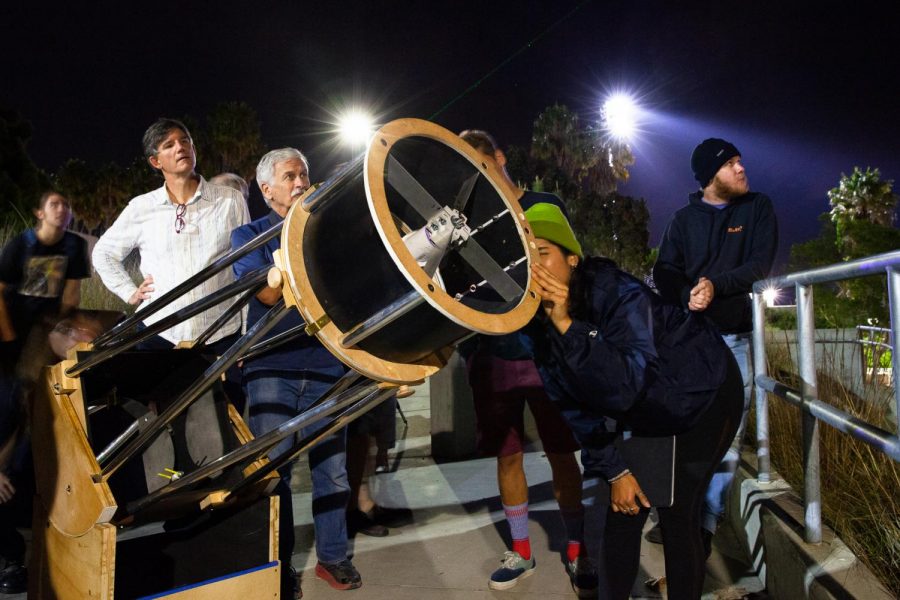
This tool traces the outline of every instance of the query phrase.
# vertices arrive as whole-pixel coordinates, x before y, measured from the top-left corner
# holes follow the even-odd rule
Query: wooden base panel
[[[281,564],[276,561],[274,564],[260,569],[235,575],[227,578],[162,594],[144,597],[148,600],[158,598],[168,600],[246,600],[250,599],[267,600],[279,600]]]

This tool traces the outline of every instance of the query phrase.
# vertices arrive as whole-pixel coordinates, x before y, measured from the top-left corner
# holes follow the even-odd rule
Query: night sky
[[[164,3],[99,2],[29,3],[28,8],[0,7],[0,104],[18,110],[34,127],[28,151],[39,166],[51,172],[71,156],[94,162],[126,161],[139,154],[142,131],[158,116],[203,116],[220,101],[244,100],[258,111],[267,146],[296,145],[311,157],[313,180],[321,180],[333,166],[351,155],[333,143],[333,122],[340,109],[360,104],[372,107],[380,122],[402,117],[429,118],[455,132],[471,126],[492,131],[502,144],[528,145],[534,119],[546,107],[557,101],[578,111],[583,119],[596,119],[604,94],[621,88],[637,94],[644,108],[641,136],[631,144],[637,161],[620,192],[646,199],[651,213],[651,244],[656,244],[670,215],[696,187],[689,166],[690,150],[705,137],[726,137],[742,151],[752,187],[773,197],[781,226],[780,264],[786,260],[789,245],[817,235],[819,214],[828,210],[826,191],[855,166],[880,168],[884,178],[900,180],[900,121],[897,116],[900,58],[895,28],[884,7],[863,2],[794,6],[793,2],[500,2],[434,1],[404,2],[181,2]]]

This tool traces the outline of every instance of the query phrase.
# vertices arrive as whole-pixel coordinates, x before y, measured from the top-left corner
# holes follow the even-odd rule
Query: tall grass
[[[96,273],[92,272],[92,277],[82,280],[81,285],[81,298],[80,307],[87,309],[110,310],[118,311],[129,313],[133,311],[133,307],[122,300],[106,288]]]
[[[0,222],[0,248],[5,247],[7,242],[18,233],[22,228],[15,225],[10,218]]]
[[[900,465],[874,448],[823,423],[820,427],[821,490],[823,518],[893,594],[900,598]],[[891,388],[873,385],[865,399],[855,395],[839,380],[840,367],[827,354],[817,374],[818,395],[820,399],[856,417],[890,432],[898,431],[888,408],[893,396]],[[769,398],[770,447],[772,464],[795,490],[803,490],[803,480],[800,409],[771,394]],[[788,343],[770,341],[767,345],[768,368],[772,377],[798,390],[800,385]]]

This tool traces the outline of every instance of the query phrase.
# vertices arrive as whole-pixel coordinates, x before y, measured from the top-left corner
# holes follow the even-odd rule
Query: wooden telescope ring
[[[339,185],[329,180],[296,202],[284,220],[279,268],[284,272],[284,295],[287,303],[295,305],[320,341],[340,360],[369,378],[399,384],[418,383],[439,370],[449,358],[449,347],[471,333],[506,334],[522,328],[533,317],[540,300],[531,288],[530,263],[537,259],[536,243],[517,199],[519,192],[508,183],[494,161],[489,161],[462,139],[440,126],[418,119],[401,119],[388,123],[376,132],[361,162],[349,166],[358,170]],[[427,222],[426,213],[465,195],[461,188],[473,199],[467,204],[471,229],[481,228],[459,247],[449,250],[439,269],[453,272],[429,276],[408,248],[403,235]],[[377,331],[358,343],[347,344],[361,323]],[[395,355],[393,347],[408,348],[418,347]],[[476,299],[468,293],[478,293],[488,298]],[[471,285],[459,284],[468,275]],[[323,199],[314,204],[314,194]]]

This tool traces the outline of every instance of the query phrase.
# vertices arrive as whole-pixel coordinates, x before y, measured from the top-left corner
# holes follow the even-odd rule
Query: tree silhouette
[[[74,218],[72,228],[76,230],[90,233],[100,227],[102,220],[98,207],[97,194],[99,179],[97,170],[80,159],[68,159],[56,172],[54,177],[55,187],[69,199],[71,204]]]
[[[32,133],[31,125],[16,111],[0,107],[0,196],[4,201],[0,206],[0,225],[6,225],[14,229],[20,229],[32,224],[32,209],[37,198],[50,184],[49,177],[36,166],[25,149]]]
[[[820,216],[821,228],[819,236],[810,241],[791,246],[790,270],[803,270],[855,259],[894,250],[900,247],[900,231],[893,226],[897,197],[892,191],[893,180],[882,181],[878,169],[868,168],[864,171],[855,166],[851,176],[842,174],[838,186],[827,192],[832,210]],[[827,327],[850,327],[868,322],[889,323],[886,279],[881,276],[859,278],[815,287],[825,293],[815,293],[816,326]]]
[[[77,158],[68,159],[56,172],[53,179],[55,184],[72,202],[74,216],[73,229],[99,236],[111,225],[131,198],[150,191],[163,184],[159,173],[150,167],[145,157],[137,156],[125,165],[113,162],[97,167]],[[253,178],[257,162],[265,150],[256,113],[250,106],[242,102],[225,102],[215,107],[203,124],[191,115],[181,118],[194,137],[198,158],[198,172],[211,177],[223,171],[235,172],[249,180]]]
[[[257,163],[266,150],[262,140],[259,120],[256,111],[244,102],[225,102],[216,106],[207,118],[205,127],[198,142],[198,170],[209,178],[221,172],[234,172],[249,181],[253,178]]]
[[[634,161],[629,146],[605,139],[598,125],[583,125],[578,115],[563,105],[556,104],[546,109],[535,121],[530,154],[513,147],[507,154],[509,173],[514,179],[536,191],[547,191],[557,194],[567,206],[573,227],[586,252],[605,256],[614,260],[625,270],[639,277],[649,275],[649,213],[644,201],[617,194],[617,182],[627,180],[629,167]]]
[[[836,240],[839,250],[848,257],[859,257],[859,247],[867,237],[865,231],[861,231],[854,224],[867,223],[880,227],[892,227],[894,220],[898,197],[892,192],[893,180],[881,181],[879,170],[868,167],[863,172],[859,167],[854,167],[850,177],[842,173],[838,186],[826,192],[831,206],[830,217],[836,228]]]

